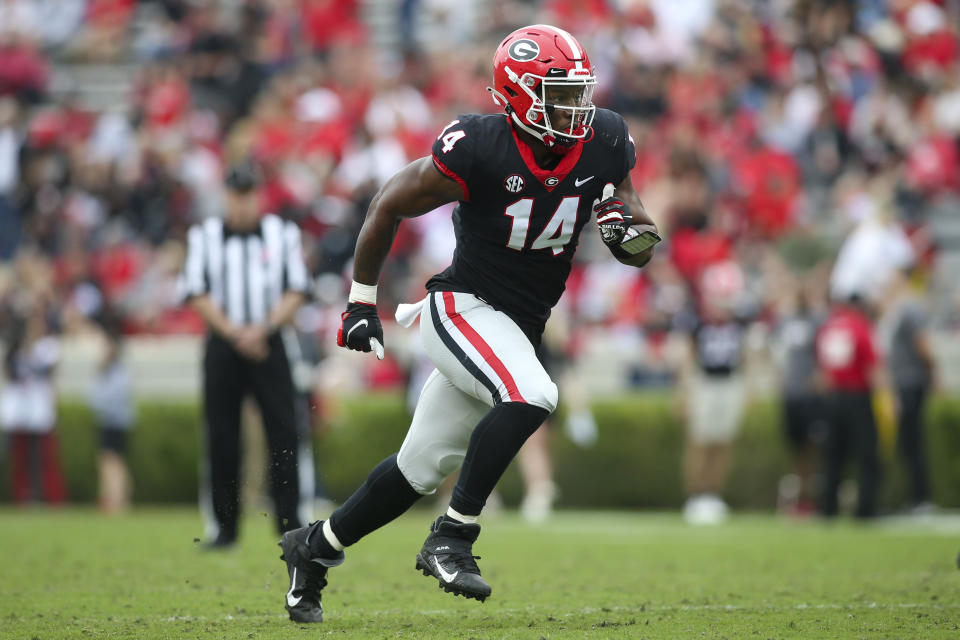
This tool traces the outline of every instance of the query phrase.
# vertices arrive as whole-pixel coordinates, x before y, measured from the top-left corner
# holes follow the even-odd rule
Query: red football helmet
[[[493,87],[489,88],[496,103],[504,107],[517,126],[540,139],[549,149],[563,154],[588,135],[595,111],[592,96],[596,81],[587,54],[574,37],[566,31],[549,25],[538,24],[519,29],[508,35],[497,48],[494,57]]]

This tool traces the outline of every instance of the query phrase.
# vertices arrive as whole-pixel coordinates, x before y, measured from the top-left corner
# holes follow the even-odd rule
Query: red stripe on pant
[[[11,434],[10,448],[12,496],[15,502],[21,504],[28,502],[33,498],[43,498],[46,502],[57,504],[65,502],[67,493],[59,458],[57,438],[55,432],[39,433],[15,431]],[[34,461],[39,464],[40,487],[32,487],[35,474],[31,466]]]
[[[508,370],[490,347],[476,331],[455,309],[455,301],[453,293],[444,290],[442,294],[446,313],[453,323],[500,378],[507,389],[510,401],[519,402],[526,402],[519,392],[514,380]]]

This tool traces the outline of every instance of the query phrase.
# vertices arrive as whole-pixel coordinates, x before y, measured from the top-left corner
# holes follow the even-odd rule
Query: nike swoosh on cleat
[[[434,565],[440,574],[440,576],[445,582],[450,583],[458,576],[459,570],[451,574],[445,571],[440,565],[439,561],[433,556]]]
[[[576,179],[575,182],[575,187],[579,187],[593,179],[596,176],[590,176],[590,177],[583,179]]]
[[[296,575],[297,569],[298,568],[294,567],[293,574],[291,578],[291,585],[290,589],[286,595],[287,606],[294,607],[298,605],[302,599],[302,596],[293,597],[293,592],[296,585]]]
[[[368,325],[368,319],[363,319],[355,324],[347,333],[346,340],[344,340],[348,342],[350,338],[350,334],[359,327]]]

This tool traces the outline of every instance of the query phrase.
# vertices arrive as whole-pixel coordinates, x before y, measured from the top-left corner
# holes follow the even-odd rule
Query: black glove
[[[628,229],[631,217],[624,202],[614,195],[614,186],[609,183],[604,187],[600,200],[594,202],[593,212],[596,216],[596,220],[603,242],[609,246],[619,245]]]
[[[382,328],[375,305],[356,302],[348,302],[346,311],[341,314],[341,325],[337,335],[337,344],[342,347],[363,352],[369,352],[374,349],[379,360],[384,358],[384,353]]]

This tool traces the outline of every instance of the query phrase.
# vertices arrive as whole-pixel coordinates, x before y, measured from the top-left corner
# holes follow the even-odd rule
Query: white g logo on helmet
[[[511,58],[520,62],[526,62],[536,59],[540,52],[539,46],[535,41],[528,39],[520,39],[509,45],[508,54]]]

